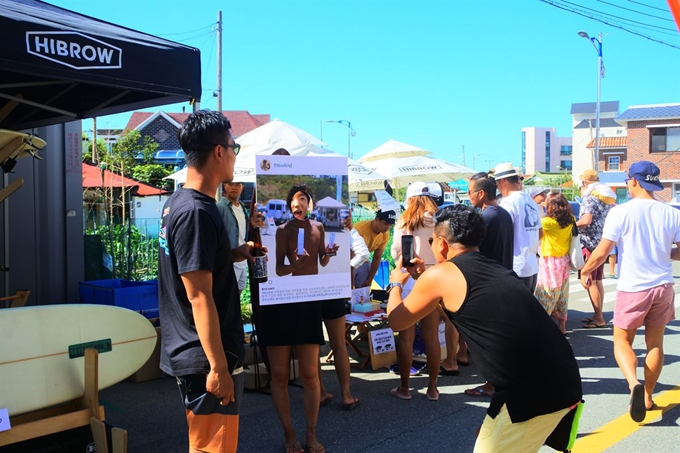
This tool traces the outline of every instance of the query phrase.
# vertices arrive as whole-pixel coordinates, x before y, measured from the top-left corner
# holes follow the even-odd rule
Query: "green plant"
[[[112,278],[121,278],[136,281],[152,280],[157,278],[158,247],[158,237],[147,237],[136,227],[127,222],[125,224],[101,225],[87,231],[86,234],[96,234],[101,236],[105,250],[111,257],[111,264]]]

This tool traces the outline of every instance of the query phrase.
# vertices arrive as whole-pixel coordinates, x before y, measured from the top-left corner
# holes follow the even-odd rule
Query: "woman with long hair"
[[[403,235],[413,235],[415,255],[422,259],[427,268],[437,263],[428,241],[432,236],[434,229],[434,215],[438,209],[437,205],[429,194],[426,183],[416,182],[411,184],[407,190],[406,209],[395,225],[393,241],[391,251],[392,257],[396,260],[402,255],[401,242]],[[441,357],[441,348],[438,336],[438,328],[442,315],[439,310],[435,310],[420,321],[421,328],[427,356],[427,364],[429,379],[427,394],[428,400],[435,401],[440,397],[437,388],[437,378],[440,371]],[[391,390],[391,394],[398,398],[407,400],[412,398],[409,386],[411,366],[413,357],[413,344],[415,337],[415,325],[399,333],[397,354],[400,378],[400,385]],[[404,287],[402,293],[405,299],[413,286],[414,282],[411,278]]]
[[[539,263],[539,269],[537,285],[535,295],[548,314],[555,318],[562,333],[566,334],[567,307],[569,295],[569,284],[570,266],[569,251],[575,220],[567,200],[560,192],[551,192],[546,199],[546,215],[542,219],[543,233],[540,246],[541,256]]]

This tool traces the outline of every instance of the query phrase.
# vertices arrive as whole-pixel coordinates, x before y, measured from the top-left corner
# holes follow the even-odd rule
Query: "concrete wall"
[[[78,282],[83,280],[84,268],[81,149],[81,122],[70,123],[28,130],[47,141],[47,148],[40,153],[44,160],[25,158],[18,161],[13,174],[4,175],[9,182],[18,177],[24,178],[24,186],[6,200],[2,210],[1,236],[2,262],[10,267],[10,272],[0,272],[3,284],[3,294],[11,294],[20,288],[32,291],[27,305],[78,302]]]

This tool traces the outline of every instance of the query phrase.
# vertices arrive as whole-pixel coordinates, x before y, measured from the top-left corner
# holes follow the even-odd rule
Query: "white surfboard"
[[[46,146],[46,142],[37,136],[21,132],[4,129],[0,129],[0,165],[4,170],[9,161],[15,161],[20,158],[31,156],[38,159],[43,159],[37,153]],[[9,168],[6,172],[12,170]],[[12,163],[10,166],[13,167]]]
[[[9,417],[66,402],[84,396],[84,350],[88,347],[93,347],[99,351],[99,389],[107,388],[123,380],[137,371],[149,359],[157,341],[157,331],[144,316],[125,308],[103,305],[66,304],[0,309],[0,408],[8,408]]]

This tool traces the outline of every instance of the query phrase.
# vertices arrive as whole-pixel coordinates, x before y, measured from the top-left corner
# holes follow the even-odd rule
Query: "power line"
[[[214,30],[209,31],[209,32],[190,37],[179,39],[177,41],[182,43],[186,43],[188,41],[194,40],[205,36],[214,35]]]
[[[661,30],[671,31],[677,33],[677,29],[671,28],[661,27],[650,24],[643,22],[637,21],[623,17],[610,14],[606,13],[602,11],[580,5],[579,4],[570,2],[566,0],[557,0],[563,3],[568,4],[576,7],[585,10],[591,11],[597,14],[602,15],[621,20],[650,27]]]
[[[628,0],[629,2],[643,6],[653,9],[661,11],[668,12],[668,10],[663,8],[658,8],[660,7],[653,6],[640,2],[639,2],[632,0]]]
[[[680,49],[680,47],[658,39],[645,35],[634,30],[631,30],[621,25],[615,24],[603,19],[598,18],[576,10],[572,8],[567,7],[556,4],[553,0],[539,0],[539,1],[547,4],[557,8],[563,10],[594,20],[619,29],[640,37],[650,40],[650,41],[659,43],[676,49]]]
[[[635,10],[627,8],[601,0],[595,0],[601,3],[605,4],[628,11],[629,11],[646,16],[666,21],[673,22],[675,22],[671,19],[670,19],[645,13]]]
[[[189,31],[172,33],[162,34],[158,34],[158,36],[163,37],[169,36],[173,36],[187,34],[191,34],[200,31],[202,31],[207,28],[212,27],[216,24],[212,23],[210,24],[194,30]]]

